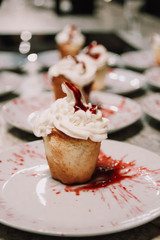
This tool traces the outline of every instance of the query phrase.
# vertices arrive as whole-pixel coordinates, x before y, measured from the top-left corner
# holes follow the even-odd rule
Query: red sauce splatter
[[[113,73],[115,70],[112,68],[111,68],[106,71],[109,73]]]
[[[70,31],[69,34],[69,42],[73,40],[72,39],[74,38],[74,32],[78,30],[77,29],[75,25],[71,25]]]
[[[85,50],[85,54],[86,54],[95,59],[97,59],[101,56],[100,55],[99,53],[92,53],[91,50],[95,47],[99,45],[96,41],[94,41],[89,45],[87,46]]]
[[[127,156],[122,157],[120,160],[116,160],[111,157],[112,156],[106,156],[101,150],[99,155],[96,169],[92,177],[92,178],[87,184],[79,186],[66,186],[65,189],[66,192],[75,192],[76,195],[80,195],[80,192],[91,191],[93,192],[102,188],[105,188],[111,185],[114,186],[114,184],[119,184],[127,194],[131,197],[134,197],[138,202],[138,199],[134,196],[124,187],[121,184],[122,181],[127,179],[132,180],[140,176],[147,175],[145,174],[151,172],[155,174],[156,174],[160,173],[160,169],[156,170],[150,170],[146,168],[142,167],[136,167],[135,164],[135,160],[134,160],[130,162],[124,162],[124,158]],[[112,194],[116,194],[114,192],[114,187],[113,190]],[[118,200],[116,195],[113,197]],[[125,198],[125,196],[122,197]]]
[[[85,62],[81,61],[78,60],[77,57],[73,56],[72,57],[76,63],[77,64],[82,64],[82,66],[85,72],[86,69],[86,65]],[[70,55],[69,57],[71,57]]]
[[[107,108],[102,105],[104,104],[98,104],[98,108],[101,110],[102,114],[102,116],[106,118],[110,117],[110,116],[115,114],[117,111],[110,108]],[[126,99],[124,98],[123,97],[119,105],[115,106],[116,107],[118,111],[123,111],[126,103]]]
[[[155,101],[156,105],[159,105],[160,107],[160,101],[158,99]]]
[[[19,169],[17,168],[12,169],[15,171]]]
[[[74,105],[75,111],[81,110],[80,109],[86,112],[88,109],[92,114],[96,114],[97,110],[97,106],[95,105],[91,105],[91,107],[87,106],[86,106],[82,103],[81,98],[82,96],[80,91],[75,85],[71,83],[65,82],[66,86],[73,92],[75,99],[75,107]]]
[[[108,109],[103,107],[99,107],[100,111],[101,109],[102,115],[104,118],[108,118],[110,116],[115,114],[117,112],[111,109]]]

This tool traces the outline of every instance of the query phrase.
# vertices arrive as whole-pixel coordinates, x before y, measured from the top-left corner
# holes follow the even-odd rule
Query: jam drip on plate
[[[101,150],[100,152],[96,168],[91,180],[87,183],[83,185],[77,186],[79,185],[71,186],[66,186],[65,189],[66,192],[75,192],[76,195],[80,195],[80,192],[86,192],[91,191],[93,192],[102,188],[105,188],[111,185],[118,184],[120,185],[123,180],[134,180],[134,179],[139,177],[140,176],[145,176],[149,173],[159,174],[160,173],[160,169],[156,170],[150,170],[142,166],[138,167],[136,165],[134,160],[130,162],[124,162],[125,156],[118,160],[113,159],[111,156],[106,156]],[[159,186],[159,183],[157,183],[157,186]]]

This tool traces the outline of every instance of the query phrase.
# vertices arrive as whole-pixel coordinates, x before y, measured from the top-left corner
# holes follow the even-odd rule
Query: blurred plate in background
[[[106,81],[105,79],[106,87],[106,91],[109,92],[120,94],[126,94],[131,93],[140,89],[145,86],[146,82],[145,77],[143,74],[138,73],[131,70],[124,69],[118,68],[112,68],[114,69],[109,69],[108,73],[106,75]]]
[[[160,67],[154,67],[150,69],[145,72],[146,79],[148,83],[152,86],[160,89]]]
[[[2,71],[4,72],[0,72],[0,95],[3,95],[8,93],[11,92],[15,91],[19,86],[21,84],[22,78],[20,75],[12,72]]]
[[[6,52],[0,51],[0,69],[11,69],[19,67],[23,62],[24,60],[24,56],[18,53],[12,52]]]
[[[124,66],[132,68],[138,70],[144,70],[151,67],[155,66],[156,64],[152,51],[146,50],[138,50],[140,51],[135,51],[127,52],[121,55],[122,64],[124,64]]]

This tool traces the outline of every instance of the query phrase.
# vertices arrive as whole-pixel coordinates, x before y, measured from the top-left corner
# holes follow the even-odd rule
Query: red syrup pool
[[[100,152],[96,168],[91,180],[87,183],[83,185],[77,186],[79,185],[67,186],[65,187],[65,191],[68,192],[75,192],[76,195],[80,195],[80,192],[86,192],[90,191],[94,192],[99,189],[106,188],[111,185],[118,184],[122,186],[123,190],[127,191],[128,192],[126,188],[121,185],[121,182],[124,180],[134,180],[134,179],[139,177],[140,176],[145,176],[150,173],[158,174],[160,173],[160,169],[156,170],[151,170],[146,168],[142,166],[138,167],[135,164],[135,160],[134,160],[130,162],[124,162],[125,156],[118,160],[113,159],[111,156],[106,156],[101,150]],[[159,182],[157,182],[157,186],[159,186]],[[133,196],[131,196],[135,198],[137,197]]]

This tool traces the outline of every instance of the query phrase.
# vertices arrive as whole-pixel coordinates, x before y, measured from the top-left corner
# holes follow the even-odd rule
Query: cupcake
[[[67,184],[84,183],[88,181],[94,173],[101,145],[101,141],[107,138],[108,119],[102,117],[101,111],[94,105],[88,104],[84,102],[81,93],[77,87],[70,83],[66,82],[62,84],[62,90],[66,93],[66,97],[57,100],[47,109],[42,112],[36,113],[34,117],[30,118],[32,123],[34,134],[38,137],[43,137],[46,156],[50,171],[52,177],[61,182]]]
[[[83,46],[85,41],[85,37],[84,36],[80,31],[75,25],[67,25],[63,30],[56,35],[55,39],[57,47],[60,53],[62,58],[69,55],[74,56],[76,56],[79,52]]]
[[[75,57],[69,56],[68,56],[62,59],[50,68],[48,74],[52,84],[53,90],[55,97],[55,99],[62,98],[67,95],[62,91],[62,87],[61,86],[63,82],[69,82],[75,84],[80,90],[84,96],[87,102],[88,102],[90,92],[93,82],[95,78],[96,69],[95,65],[91,59],[90,58],[90,57],[84,54],[80,54]]]
[[[152,45],[153,55],[154,53],[156,63],[160,66],[160,34],[157,33],[153,35],[152,40]]]
[[[107,65],[108,59],[108,53],[106,48],[101,44],[99,44],[95,41],[93,41],[90,45],[86,46],[83,50],[83,54],[84,53],[90,57],[94,62],[97,68],[97,69],[94,82],[92,86],[92,89],[95,90],[103,90],[105,87],[105,77],[107,72],[108,64]]]

